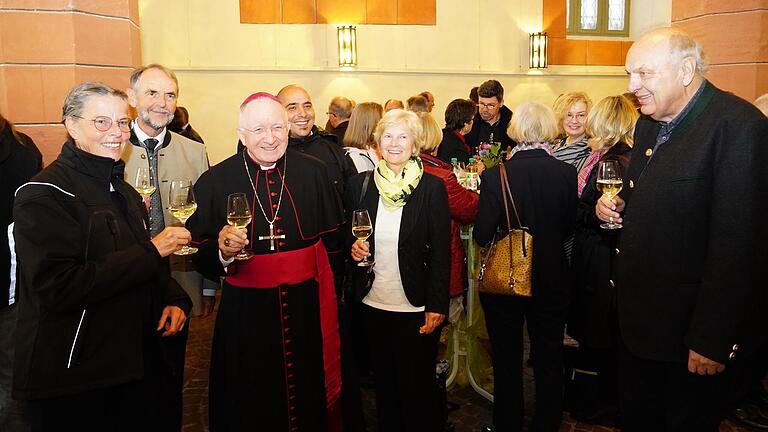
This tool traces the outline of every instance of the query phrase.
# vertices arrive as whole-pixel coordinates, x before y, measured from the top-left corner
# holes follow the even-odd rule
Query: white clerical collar
[[[139,126],[137,120],[134,120],[132,127],[135,134],[138,140],[143,143],[148,139],[153,138],[157,140],[159,144],[163,144],[165,136],[167,132],[167,128],[163,128],[161,132],[156,136],[152,137],[145,133]]]
[[[261,170],[269,170],[275,168],[276,164],[277,163],[273,163],[270,165],[265,165],[259,164]]]

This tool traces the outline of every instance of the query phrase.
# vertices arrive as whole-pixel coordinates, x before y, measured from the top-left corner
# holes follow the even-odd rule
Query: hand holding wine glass
[[[352,221],[352,232],[355,238],[363,242],[367,241],[367,240],[373,232],[373,228],[368,211],[365,209],[360,209],[353,212]],[[374,261],[369,261],[367,255],[357,265],[362,267],[366,267],[374,265]]]
[[[227,218],[228,224],[239,229],[244,230],[246,229],[247,225],[251,223],[252,216],[248,202],[245,193],[234,193],[227,196]],[[243,248],[234,258],[237,260],[245,260],[249,259],[253,256],[253,252],[247,251]]]
[[[191,181],[184,179],[175,179],[170,184],[169,210],[172,215],[184,224],[185,224],[188,218],[192,216],[197,208]],[[179,250],[173,253],[176,255],[187,255],[196,253],[199,249],[185,245]]]
[[[605,160],[599,162],[597,178],[597,188],[603,195],[611,199],[620,193],[623,187],[623,183],[621,165],[615,160]],[[612,220],[608,222],[601,224],[600,227],[606,229],[618,229],[623,227],[620,223],[616,223]]]

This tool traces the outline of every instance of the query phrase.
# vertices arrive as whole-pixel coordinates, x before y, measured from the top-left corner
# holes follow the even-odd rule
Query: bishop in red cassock
[[[337,229],[344,219],[341,204],[322,162],[310,156],[287,149],[289,131],[288,118],[282,105],[269,93],[255,93],[241,104],[238,134],[246,149],[214,166],[201,176],[194,188],[198,205],[197,211],[186,224],[200,247],[194,258],[198,269],[210,278],[224,277],[220,307],[214,333],[210,378],[210,430],[214,432],[250,430],[279,431],[339,431],[341,422],[340,402],[341,380],[337,307],[331,270],[323,238]],[[245,193],[253,221],[244,230],[227,224],[227,196],[234,193]],[[255,255],[247,260],[234,259],[243,246]]]

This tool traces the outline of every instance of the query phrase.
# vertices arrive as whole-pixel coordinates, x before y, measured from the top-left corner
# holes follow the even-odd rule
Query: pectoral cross
[[[275,249],[275,240],[278,239],[285,239],[285,234],[275,235],[274,231],[274,227],[273,223],[269,223],[269,235],[263,236],[258,236],[258,240],[269,240],[270,242],[270,251],[274,251]]]

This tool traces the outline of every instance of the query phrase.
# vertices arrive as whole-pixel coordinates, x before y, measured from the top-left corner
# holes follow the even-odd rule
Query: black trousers
[[[378,427],[379,432],[434,432],[441,431],[444,425],[440,423],[439,411],[441,400],[438,396],[435,369],[435,365],[439,335],[439,329],[428,335],[419,334],[419,328],[424,325],[425,313],[390,312],[364,306],[364,312],[370,345],[373,369],[376,385],[376,400]]]
[[[565,297],[541,297],[529,299],[501,295],[479,294],[493,351],[494,383],[494,398],[493,421],[497,432],[522,431],[524,408],[522,369],[523,357],[523,323],[527,322],[531,350],[536,354],[533,364],[536,392],[536,408],[531,431],[559,431],[562,413],[563,371],[563,354],[562,349],[567,303]]]
[[[162,338],[160,342],[164,345],[160,348],[164,351],[163,358],[166,363],[168,373],[163,375],[164,384],[164,388],[168,390],[167,398],[164,403],[168,414],[169,424],[170,430],[176,431],[182,429],[184,371],[186,354],[186,349],[191,321],[191,317],[187,317],[184,327],[180,332],[172,336]]]
[[[648,431],[669,432],[717,432],[722,416],[721,411],[723,398],[727,396],[727,372],[709,376],[690,373],[687,369],[687,363],[654,361],[637,357],[622,343],[620,349],[619,377],[620,381],[620,401],[622,432]]]

